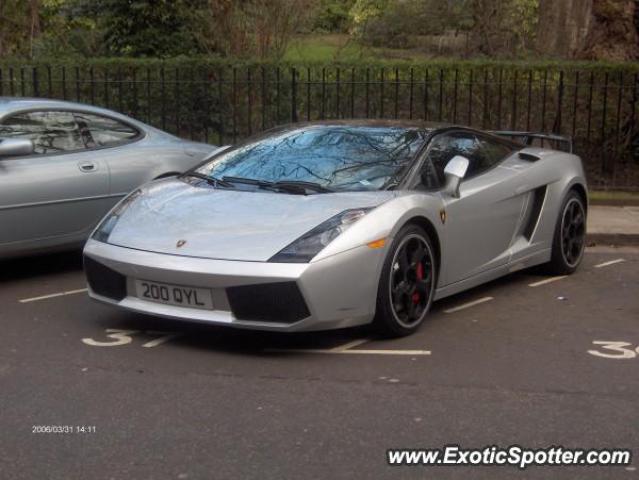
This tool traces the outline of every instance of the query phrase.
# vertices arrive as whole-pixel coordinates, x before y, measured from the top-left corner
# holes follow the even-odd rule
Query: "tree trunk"
[[[639,12],[639,2],[635,0],[593,0],[592,17],[589,31],[582,48],[578,53],[578,58],[593,60],[630,61],[639,59],[639,38],[637,20]]]
[[[540,53],[565,58],[574,58],[582,49],[583,43],[588,35],[592,19],[593,4],[598,0],[539,0],[539,20],[537,30],[537,49]]]

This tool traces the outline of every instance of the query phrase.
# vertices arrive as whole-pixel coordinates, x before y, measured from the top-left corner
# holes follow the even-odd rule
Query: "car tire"
[[[562,203],[556,223],[553,239],[551,259],[547,265],[546,271],[551,274],[558,275],[565,275],[572,274],[578,267],[582,260],[586,241],[586,211],[582,197],[575,191],[571,189]]]
[[[386,337],[400,337],[414,333],[420,326],[426,317],[433,300],[437,278],[437,268],[432,241],[423,228],[410,224],[401,229],[392,242],[383,266],[380,278],[377,297],[376,312],[373,324],[376,331]]]

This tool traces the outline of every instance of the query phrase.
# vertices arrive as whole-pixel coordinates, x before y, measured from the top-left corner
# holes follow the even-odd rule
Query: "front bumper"
[[[369,323],[374,316],[379,276],[386,248],[373,249],[363,246],[308,264],[253,262],[206,259],[149,252],[111,245],[90,239],[85,246],[84,253],[86,261],[99,266],[98,270],[89,272],[89,295],[94,299],[133,311],[175,319],[203,322],[245,328],[280,331],[305,331],[341,328]],[[157,303],[137,297],[135,287],[135,279],[178,285],[211,289],[214,309],[206,310]],[[118,287],[122,294],[113,294],[113,289],[96,288],[96,278],[102,282],[110,276],[109,272],[123,283]]]

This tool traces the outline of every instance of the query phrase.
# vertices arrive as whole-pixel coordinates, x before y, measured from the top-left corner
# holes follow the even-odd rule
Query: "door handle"
[[[81,162],[78,164],[80,171],[81,171],[85,173],[89,173],[97,170],[97,164],[91,161],[83,161],[85,162]]]
[[[515,190],[515,194],[518,195],[530,190],[530,186],[528,185],[524,185],[517,187]]]

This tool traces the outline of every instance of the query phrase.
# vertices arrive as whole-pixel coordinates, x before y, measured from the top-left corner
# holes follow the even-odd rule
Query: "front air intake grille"
[[[227,288],[226,291],[232,312],[237,319],[242,320],[282,323],[293,323],[309,316],[310,312],[296,282],[280,282],[276,283],[231,287]]]
[[[99,295],[118,301],[123,299],[126,295],[126,277],[98,262],[86,256],[84,258],[84,269],[88,283],[92,291]]]

